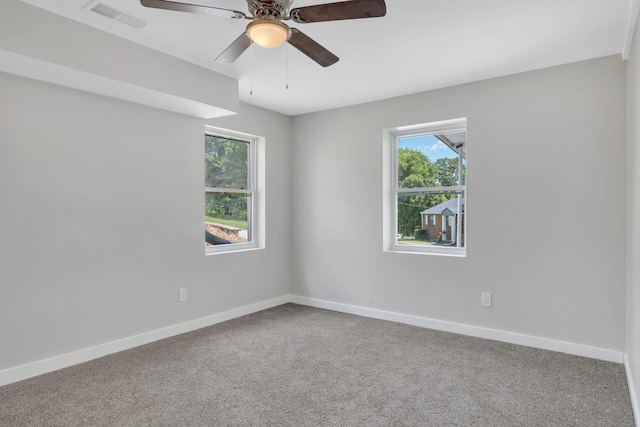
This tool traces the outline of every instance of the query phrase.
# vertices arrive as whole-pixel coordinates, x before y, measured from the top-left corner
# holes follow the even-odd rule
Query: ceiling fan
[[[329,66],[340,60],[334,54],[297,29],[290,27],[281,21],[291,20],[299,24],[354,19],[381,17],[386,15],[386,5],[384,0],[354,0],[315,5],[290,9],[293,0],[247,0],[250,16],[238,11],[209,6],[189,4],[167,0],[140,0],[141,4],[146,7],[202,14],[235,19],[245,19],[253,21],[247,25],[246,31],[242,34],[216,58],[216,62],[227,63],[232,63],[254,42],[261,46],[270,48],[275,47],[287,42],[296,48],[323,67]]]

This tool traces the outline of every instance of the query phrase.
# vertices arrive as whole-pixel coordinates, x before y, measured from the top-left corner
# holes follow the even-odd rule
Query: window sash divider
[[[205,192],[214,193],[234,193],[251,195],[254,191],[255,190],[249,189],[242,189],[230,188],[210,187],[205,187]]]
[[[397,187],[393,189],[398,193],[427,193],[456,192],[466,192],[466,186],[440,186],[438,187],[412,187],[408,188],[402,187]]]

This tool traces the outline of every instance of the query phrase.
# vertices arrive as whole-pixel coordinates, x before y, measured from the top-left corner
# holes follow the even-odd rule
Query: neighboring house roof
[[[432,207],[421,212],[422,215],[452,215],[458,213],[458,198],[452,199]],[[465,213],[465,199],[462,197],[461,202],[462,212]]]

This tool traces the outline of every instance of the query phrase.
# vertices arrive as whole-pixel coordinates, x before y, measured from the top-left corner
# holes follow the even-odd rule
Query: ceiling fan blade
[[[339,58],[322,46],[306,35],[295,28],[291,28],[291,36],[288,42],[293,46],[312,59],[324,68],[337,62]]]
[[[219,8],[208,6],[188,4],[166,0],[140,0],[140,4],[146,7],[169,10],[186,12],[200,14],[238,19],[243,19],[247,18],[244,13],[237,11]]]
[[[340,20],[381,17],[386,15],[386,5],[384,0],[354,0],[295,8],[290,11],[290,16],[292,20],[298,23],[308,23]]]
[[[250,38],[245,34],[247,33],[243,33],[220,54],[215,60],[216,62],[225,63],[232,63],[250,46],[252,42]]]

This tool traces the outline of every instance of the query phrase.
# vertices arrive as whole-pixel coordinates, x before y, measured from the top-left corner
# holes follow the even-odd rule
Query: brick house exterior
[[[432,207],[421,212],[422,223],[422,227],[427,233],[426,239],[434,241],[451,242],[455,242],[457,230],[456,231],[458,212],[458,199],[456,198]],[[462,215],[462,240],[464,243],[465,200],[461,199]]]

